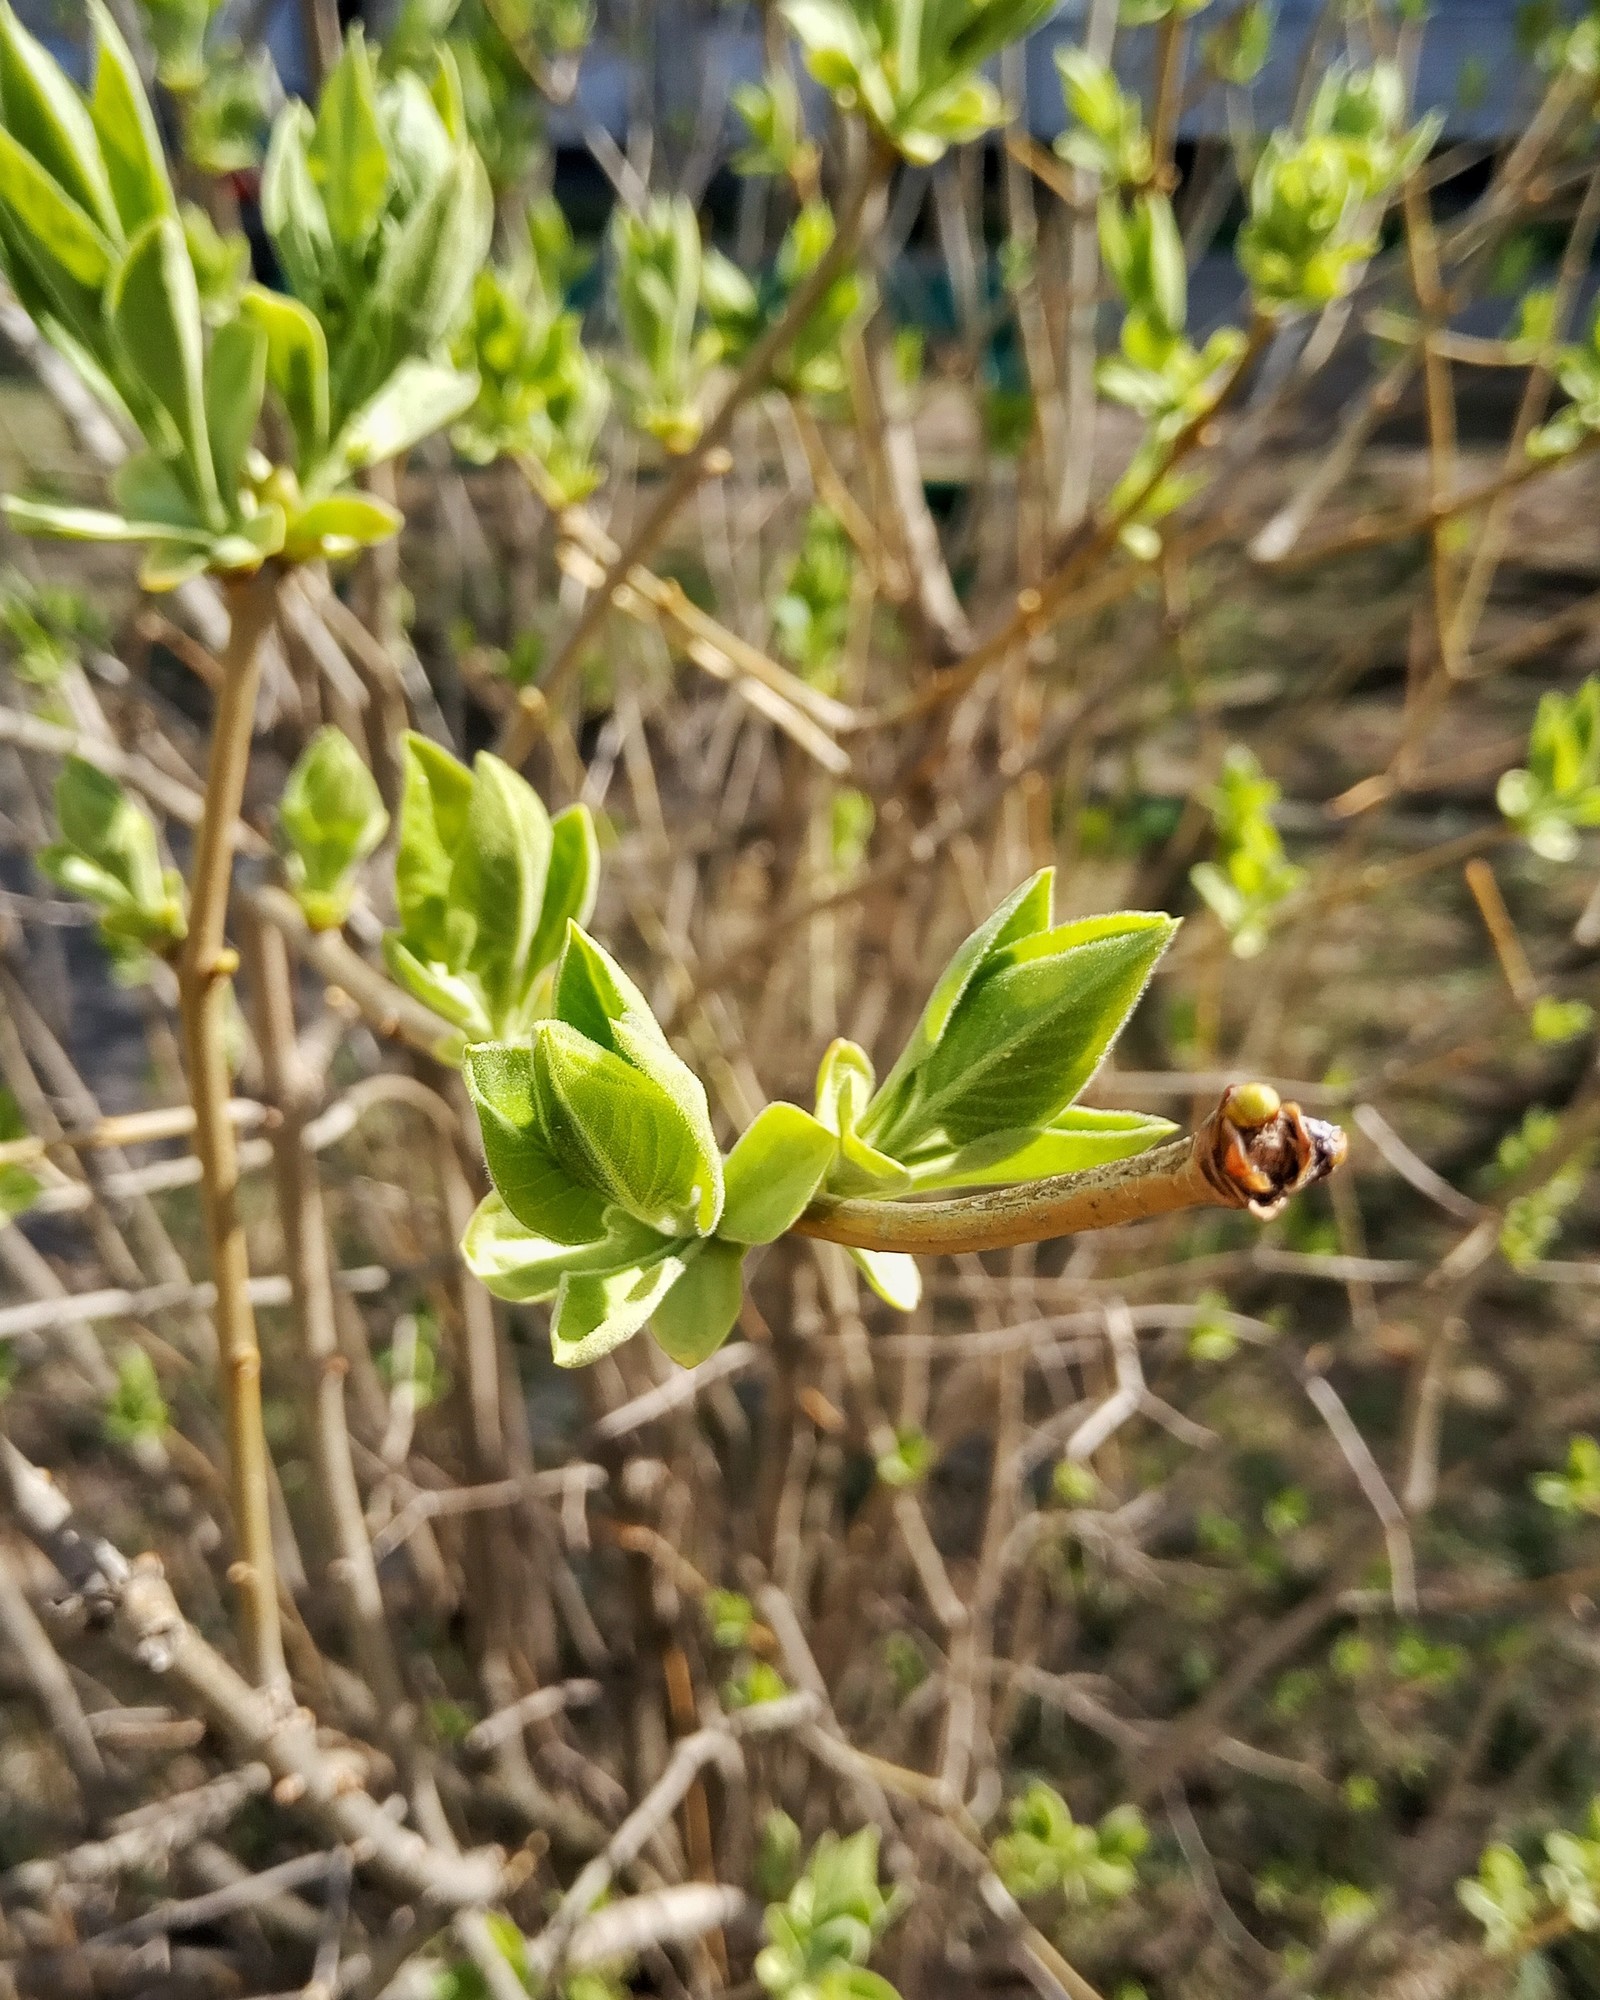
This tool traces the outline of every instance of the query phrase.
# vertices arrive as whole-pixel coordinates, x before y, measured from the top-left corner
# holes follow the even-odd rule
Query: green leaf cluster
[[[852,546],[836,515],[821,505],[809,509],[799,548],[771,611],[778,650],[810,684],[837,693],[839,660],[848,635],[857,564]]]
[[[1098,177],[1110,189],[1144,189],[1152,182],[1155,170],[1154,152],[1144,124],[1142,105],[1137,95],[1123,91],[1111,66],[1096,59],[1084,48],[1062,43],[1054,52],[1069,123],[1054,145],[1058,155],[1071,164]]]
[[[1270,51],[1274,27],[1273,11],[1267,0],[1247,0],[1245,4],[1208,34],[1205,41],[1205,60],[1212,73],[1222,82],[1242,89],[1254,82],[1264,67]]]
[[[1137,1153],[1173,1129],[1166,1121],[1124,1112],[1080,1109],[1074,1104],[1135,1004],[1176,925],[1163,916],[1130,914],[1051,925],[1052,870],[1025,883],[956,953],[907,1048],[879,1090],[867,1052],[845,1039],[830,1045],[819,1069],[814,1115],[786,1102],[765,1107],[722,1161],[711,1138],[703,1089],[668,1047],[637,988],[575,924],[570,926],[549,1002],[554,1018],[534,1022],[530,1043],[491,1043],[469,1049],[467,1067],[496,1193],[481,1206],[463,1246],[470,1267],[500,1297],[556,1299],[552,1333],[558,1361],[577,1366],[651,1324],[659,1346],[686,1365],[702,1360],[726,1338],[739,1314],[743,1254],[786,1233],[818,1194],[891,1198],[924,1189],[1003,1185],[1082,1169]],[[851,1254],[879,1295],[902,1311],[916,1305],[921,1283],[911,1256],[855,1250]],[[908,1437],[881,1475],[892,1483],[918,1479],[929,1461],[925,1441]],[[413,971],[390,963],[419,992]]]
[[[1533,458],[1562,458],[1600,430],[1600,306],[1596,306],[1586,338],[1563,349],[1556,361],[1556,379],[1572,400],[1528,437],[1528,451]]]
[[[745,127],[746,141],[733,158],[734,171],[745,176],[786,176],[802,187],[813,185],[820,152],[808,135],[799,90],[788,70],[780,66],[760,81],[736,85],[730,96],[731,105]]]
[[[475,378],[450,364],[446,347],[467,311],[475,278],[488,252],[494,214],[488,176],[466,134],[459,76],[446,51],[440,52],[431,90],[411,71],[379,77],[360,33],[353,32],[314,113],[298,102],[285,108],[275,127],[262,178],[262,217],[295,299],[253,292],[250,300],[269,337],[269,374],[294,431],[298,481],[320,493],[351,473],[398,454],[460,416],[477,395]]]
[[[12,1222],[30,1208],[42,1189],[42,1182],[30,1169],[17,1165],[0,1165],[0,1224]],[[0,1085],[0,1145],[12,1143],[29,1137],[27,1127],[15,1098],[7,1087]]]
[[[844,1839],[828,1831],[819,1839],[787,1898],[767,1908],[764,1928],[768,1941],[755,1960],[756,1979],[773,2000],[899,2000],[895,1989],[865,1964],[878,1938],[899,1913],[901,1899],[878,1884],[878,1830],[869,1826]]]
[[[963,143],[1004,122],[1005,110],[999,94],[982,69],[1006,47],[1028,34],[1052,12],[1056,0],[781,0],[780,11],[801,45],[810,72],[831,93],[842,110],[856,112],[908,161],[922,166],[938,160],[951,144]]]
[[[1342,295],[1357,268],[1373,256],[1377,216],[1403,180],[1426,158],[1440,127],[1435,115],[1406,131],[1406,88],[1397,66],[1383,60],[1365,71],[1331,66],[1309,109],[1302,134],[1276,131],[1265,144],[1249,184],[1249,215],[1239,236],[1238,256],[1260,311],[1313,310]]]
[[[578,1366],[600,1357],[653,1321],[656,1340],[668,1354],[686,1364],[703,1358],[725,1339],[739,1310],[742,1240],[712,1240],[734,1193],[729,1227],[765,1218],[747,1215],[743,1169],[731,1160],[725,1177],[702,1085],[669,1047],[644,998],[618,965],[573,922],[569,922],[551,993],[552,1015],[536,1022],[527,1041],[478,1044],[467,1051],[466,1072],[496,1190],[479,1208],[462,1247],[469,1266],[498,1295],[517,1300],[553,1297],[552,1344],[559,1365]]]
[[[542,1008],[539,982],[562,948],[569,920],[586,920],[597,892],[600,860],[588,808],[574,805],[552,819],[527,781],[490,753],[479,753],[470,771],[431,740],[410,732],[404,740],[404,770],[395,875],[398,928],[384,936],[385,961],[396,981],[472,1041],[514,1037],[527,1031]]]
[[[331,724],[316,732],[288,774],[278,806],[278,823],[285,847],[289,886],[313,930],[339,929],[349,914],[358,868],[382,842],[390,821],[371,772],[350,739]]]
[[[342,555],[393,534],[399,515],[345,483],[362,468],[398,453],[459,415],[476,393],[476,381],[440,357],[487,249],[492,218],[487,179],[461,128],[454,72],[441,62],[435,98],[410,74],[379,84],[359,32],[351,37],[315,114],[293,103],[278,118],[262,181],[263,220],[295,297],[244,284],[243,248],[177,207],[154,117],[132,58],[102,0],[91,0],[93,87],[83,94],[0,3],[0,269],[43,334],[73,363],[105,405],[145,441],[112,482],[116,512],[11,499],[6,506],[19,528],[77,539],[148,544],[144,584],[164,589],[202,570],[250,571],[277,554],[296,560]],[[294,447],[292,466],[273,467],[253,443],[267,390],[282,407]]]
[[[117,1359],[116,1384],[108,1400],[102,1421],[107,1438],[124,1445],[162,1437],[168,1428],[169,1414],[154,1367],[145,1349],[131,1343],[124,1347]]]
[[[994,1842],[991,1857],[1003,1883],[1020,1900],[1058,1893],[1071,1904],[1105,1904],[1125,1898],[1137,1884],[1137,1863],[1148,1842],[1148,1830],[1140,1810],[1130,1805],[1113,1808],[1096,1827],[1077,1823],[1060,1795],[1042,1781],[1036,1781],[1012,1804],[1010,1830]]]
[[[690,450],[700,434],[699,394],[706,372],[718,355],[718,337],[698,331],[705,261],[697,217],[692,204],[682,196],[652,199],[641,213],[618,206],[609,231],[619,321],[626,352],[619,376],[632,420],[674,453]]]
[[[1287,859],[1270,811],[1281,796],[1280,788],[1265,776],[1251,751],[1236,745],[1229,749],[1210,803],[1217,838],[1218,860],[1197,864],[1190,872],[1191,883],[1227,931],[1235,956],[1248,959],[1264,951],[1276,913],[1304,882],[1304,871]]]
[[[1565,1515],[1600,1515],[1600,1442],[1585,1433],[1570,1438],[1565,1469],[1537,1474],[1530,1483],[1535,1496],[1547,1508]]]
[[[455,346],[456,365],[475,374],[479,385],[476,399],[452,430],[452,442],[465,458],[484,465],[505,454],[528,456],[542,465],[562,504],[575,504],[593,491],[603,475],[593,458],[610,404],[610,383],[605,371],[582,344],[580,314],[564,310],[532,253],[517,264],[481,271],[475,282],[470,314]]]
[[[70,585],[31,580],[12,568],[0,572],[0,637],[5,643],[8,666],[21,682],[43,689],[53,687],[81,658],[83,648],[104,645],[109,630],[106,619],[82,592]]]
[[[1107,356],[1097,366],[1097,384],[1104,395],[1141,413],[1149,427],[1136,461],[1141,485],[1155,468],[1157,452],[1188,422],[1210,411],[1246,345],[1244,333],[1231,325],[1216,329],[1199,351],[1187,337],[1187,265],[1183,244],[1168,196],[1146,190],[1129,198],[1116,194],[1103,195],[1099,208],[1099,232],[1103,262],[1126,303],[1118,356]],[[1141,524],[1166,507],[1152,509],[1148,502],[1140,511]],[[1174,500],[1179,489],[1170,483],[1165,499]]]
[[[1496,797],[1499,809],[1540,857],[1555,861],[1571,861],[1578,851],[1578,830],[1600,825],[1600,677],[1591,676],[1570,697],[1552,689],[1541,696],[1530,734],[1527,766],[1506,771],[1499,780]]]
[[[1483,1851],[1476,1875],[1457,1882],[1456,1893],[1463,1906],[1484,1927],[1486,1948],[1497,1957],[1514,1958],[1530,1947],[1530,1932],[1550,1933],[1561,1925],[1583,1933],[1600,1929],[1600,1801],[1592,1801],[1585,1829],[1581,1834],[1559,1829],[1544,1837],[1544,1860],[1535,1874],[1514,1848],[1498,1842]]]
[[[141,9],[156,56],[158,79],[165,88],[180,95],[195,91],[203,84],[207,71],[205,43],[213,21],[222,10],[223,0],[141,0]]]
[[[1045,868],[1020,887],[961,946],[942,975],[905,1049],[880,1087],[873,1092],[870,1065],[857,1049],[847,1064],[831,1051],[819,1084],[818,1115],[841,1132],[841,1163],[872,1185],[891,1183],[896,1173],[916,1189],[1006,1185],[1093,1166],[1141,1151],[1172,1127],[1134,1114],[1079,1109],[1074,1102],[1105,1058],[1176,929],[1172,918],[1131,912],[1052,924],[1053,870]]]
[[[703,255],[702,298],[714,358],[737,365],[771,321],[783,315],[790,298],[830,249],[837,231],[832,211],[822,199],[811,199],[801,209],[783,238],[769,281],[759,286],[719,251],[707,249]],[[858,273],[846,270],[833,280],[788,347],[773,363],[772,380],[793,396],[832,397],[845,390],[844,333],[865,307],[868,289]]]
[[[98,907],[101,933],[113,948],[141,948],[169,955],[186,934],[186,904],[182,877],[162,864],[155,825],[148,812],[115,780],[79,757],[64,760],[55,786],[55,806],[60,839],[39,852],[38,865],[58,887]]]

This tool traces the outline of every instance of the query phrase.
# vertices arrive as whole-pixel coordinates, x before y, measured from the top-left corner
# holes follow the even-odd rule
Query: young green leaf
[[[318,106],[314,131],[306,155],[311,177],[319,189],[334,242],[347,254],[360,254],[382,216],[389,192],[390,162],[378,113],[371,61],[359,23],[348,32],[342,54],[327,79]]]
[[[94,218],[61,188],[7,129],[0,125],[0,211],[9,226],[7,233],[25,249],[32,271],[68,324],[88,338],[96,331],[83,321],[111,272],[115,249]]]
[[[297,301],[257,286],[248,286],[240,299],[241,317],[261,327],[267,339],[267,379],[282,404],[294,435],[299,468],[308,473],[327,448],[329,429],[329,374],[326,335],[314,314]]]
[[[992,1133],[961,1148],[910,1163],[913,1180],[919,1190],[1008,1185],[1077,1172],[1141,1153],[1177,1130],[1170,1120],[1136,1113],[1068,1107],[1045,1127]]]
[[[374,778],[352,743],[334,725],[326,725],[315,734],[287,776],[279,806],[279,825],[289,845],[291,886],[313,929],[336,928],[348,915],[355,871],[381,842],[390,823]]]
[[[989,919],[966,939],[935,986],[917,1026],[902,1053],[862,1119],[865,1137],[887,1145],[887,1134],[893,1130],[913,1072],[937,1046],[960,999],[980,967],[1009,944],[1044,931],[1050,922],[1054,875],[1053,867],[1038,871],[1005,899]]]
[[[687,1070],[682,1073],[693,1090],[676,1092],[635,1063],[644,1039],[620,1024],[614,1028],[621,1054],[601,1046],[564,1022],[543,1020],[534,1029],[533,1058],[540,1123],[557,1158],[573,1175],[650,1225],[677,1234],[709,1234],[715,1227],[723,1203],[720,1159],[710,1135],[702,1088]]]
[[[211,455],[205,409],[203,331],[198,291],[180,223],[170,214],[150,222],[132,242],[111,283],[106,308],[122,354],[144,388],[165,413],[183,450],[181,463],[184,479],[207,523],[219,531],[225,524]]]
[[[268,352],[267,339],[260,327],[240,318],[217,329],[206,364],[205,393],[206,420],[217,487],[225,510],[235,513],[246,457],[259,416],[265,388]]]
[[[483,1044],[468,1049],[463,1070],[479,1121],[490,1175],[509,1213],[525,1228],[552,1242],[569,1245],[590,1242],[603,1234],[606,1197],[588,1184],[575,1179],[558,1159],[544,1133],[539,1113],[531,1049],[509,1044]]]
[[[552,1352],[558,1367],[584,1367],[608,1354],[643,1328],[685,1269],[682,1261],[668,1250],[649,1263],[635,1265],[603,1275],[570,1274],[561,1279],[552,1316]]]
[[[527,990],[530,974],[528,956],[542,907],[551,846],[550,822],[536,793],[515,771],[486,751],[474,759],[472,788],[463,839],[452,870],[449,897],[453,909],[471,918],[474,929],[466,967],[480,980],[492,1018],[505,1018]]]
[[[550,851],[542,908],[527,956],[529,967],[537,972],[556,960],[566,941],[569,925],[581,927],[590,917],[598,890],[600,862],[592,815],[586,805],[577,804],[556,815],[550,822]]]
[[[452,871],[464,840],[473,787],[472,775],[441,747],[412,731],[404,738],[404,774],[394,888],[403,937],[418,956],[445,962],[449,957],[446,931]]]
[[[113,239],[120,235],[120,220],[92,120],[81,97],[50,53],[23,27],[8,1],[0,6],[0,100],[6,129],[62,191]]]
[[[342,430],[332,457],[341,472],[377,465],[400,456],[423,439],[445,429],[470,408],[478,392],[478,377],[438,363],[414,358],[403,361],[368,402],[354,412]]]
[[[317,311],[334,279],[335,255],[331,225],[309,165],[308,142],[315,127],[311,113],[303,104],[289,104],[276,120],[262,172],[260,196],[262,222],[293,292],[307,307]]]
[[[654,1311],[651,1321],[652,1336],[665,1353],[682,1367],[694,1367],[720,1349],[737,1321],[742,1301],[742,1248],[739,1244],[713,1241],[685,1247],[682,1253],[683,1270]]]
[[[542,1237],[517,1221],[499,1195],[492,1191],[477,1207],[460,1244],[466,1267],[496,1296],[515,1304],[553,1298],[566,1275],[600,1275],[634,1265],[659,1239],[619,1211],[607,1210],[600,1235],[574,1245]]]
[[[115,203],[124,231],[133,235],[153,216],[174,211],[175,204],[160,136],[136,64],[104,0],[88,0],[95,45],[94,83],[89,109]]]
[[[1177,927],[1167,916],[1129,913],[1084,920],[1031,936],[992,952],[955,1007],[937,1046],[918,1075],[916,1095],[896,1127],[900,1137],[940,1129],[957,1146],[1009,1129],[1046,1122],[1073,1100],[1101,1064]]]
[[[768,1244],[786,1232],[806,1209],[827,1174],[838,1150],[837,1134],[795,1105],[780,1102],[765,1106],[740,1138],[724,1164],[724,1204],[717,1235],[738,1244]]]
[[[852,1260],[862,1272],[872,1290],[891,1307],[903,1312],[913,1311],[920,1300],[922,1289],[921,1273],[914,1257],[898,1252],[871,1251],[852,1247],[849,1253]]]

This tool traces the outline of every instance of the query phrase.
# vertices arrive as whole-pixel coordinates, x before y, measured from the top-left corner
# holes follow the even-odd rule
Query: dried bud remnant
[[[1196,1153],[1207,1179],[1232,1206],[1243,1207],[1265,1222],[1278,1214],[1291,1196],[1326,1178],[1344,1162],[1348,1148],[1345,1134],[1337,1125],[1305,1116],[1296,1103],[1283,1103],[1269,1085],[1248,1084],[1231,1087],[1197,1140]]]

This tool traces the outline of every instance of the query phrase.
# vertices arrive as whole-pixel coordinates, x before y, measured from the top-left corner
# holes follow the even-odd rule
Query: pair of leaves
[[[597,892],[599,861],[591,817],[584,806],[571,807],[551,820],[534,790],[501,760],[480,752],[470,772],[425,737],[407,734],[395,885],[400,929],[384,938],[388,970],[406,989],[475,1040],[523,1033],[537,1010],[537,981],[563,947],[569,920],[585,921]]]
[[[861,1132],[878,1149],[915,1167],[1003,1132],[1043,1132],[1069,1107],[1099,1066],[1141,994],[1177,926],[1164,914],[1122,913],[1051,926],[1053,870],[1045,869],[1024,884],[962,945],[937,985],[906,1048],[868,1107]]]

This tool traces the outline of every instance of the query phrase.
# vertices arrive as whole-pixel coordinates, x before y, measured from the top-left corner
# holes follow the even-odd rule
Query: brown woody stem
[[[796,1233],[873,1251],[951,1254],[1006,1248],[1119,1225],[1195,1207],[1243,1208],[1264,1221],[1276,1216],[1292,1195],[1326,1177],[1345,1159],[1346,1139],[1340,1128],[1303,1115],[1297,1105],[1281,1103],[1265,1085],[1230,1086],[1213,1115],[1195,1133],[1122,1161],[1018,1186],[931,1202],[819,1197],[794,1226]]]
[[[241,1641],[249,1672],[257,1684],[287,1686],[269,1511],[269,1472],[261,1409],[260,1356],[249,1293],[247,1244],[238,1204],[239,1173],[226,1047],[232,969],[237,959],[226,949],[224,929],[232,872],[233,832],[243,798],[264,640],[273,621],[278,580],[269,568],[226,588],[232,629],[224,655],[190,889],[189,929],[179,965],[179,997],[185,1067],[195,1111],[195,1149],[201,1164],[201,1204],[216,1291],[215,1315],[222,1400],[227,1421],[231,1499],[238,1558],[231,1575],[239,1590]]]

